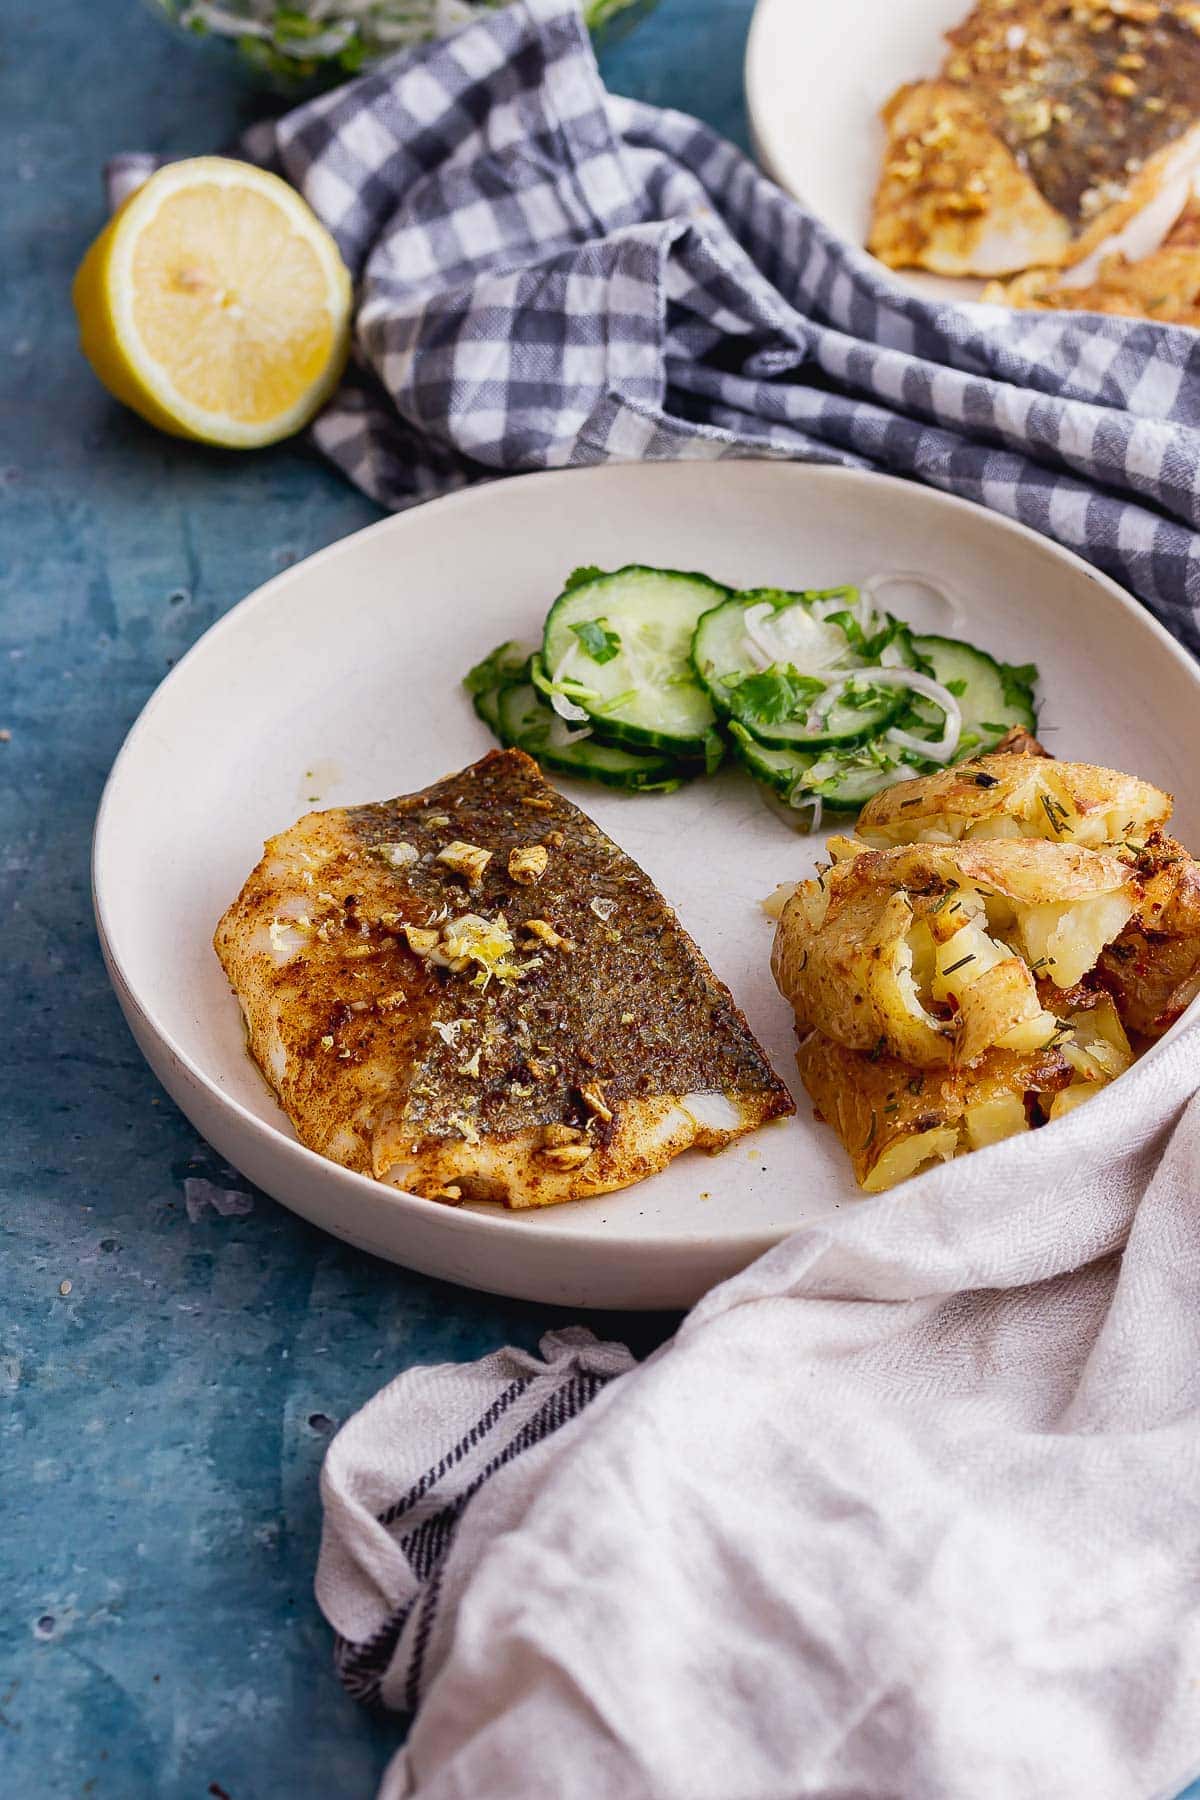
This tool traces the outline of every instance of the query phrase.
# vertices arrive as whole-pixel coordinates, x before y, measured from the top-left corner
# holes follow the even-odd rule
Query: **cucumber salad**
[[[965,640],[917,633],[874,601],[879,582],[817,590],[731,589],[704,574],[630,565],[611,573],[592,567],[575,570],[548,612],[540,645],[505,642],[471,670],[464,684],[480,717],[504,745],[523,749],[550,771],[591,778],[629,791],[666,792],[717,768],[729,754],[803,827],[816,830],[824,810],[855,811],[886,786],[993,749],[1014,727],[1036,730],[1035,665],[1010,666]]]

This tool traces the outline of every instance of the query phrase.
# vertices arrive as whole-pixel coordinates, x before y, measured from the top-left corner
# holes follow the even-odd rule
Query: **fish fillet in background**
[[[712,1150],[794,1107],[739,1010],[651,881],[584,813],[546,784],[536,763],[517,750],[498,752],[419,793],[376,805],[311,813],[267,844],[263,858],[218,926],[214,945],[243,1011],[250,1051],[305,1144],[345,1166],[433,1200],[486,1199],[526,1208],[601,1193],[639,1181],[691,1146]]]
[[[1200,5],[1182,0],[982,0],[947,37],[949,46],[938,79],[902,87],[883,110],[888,140],[868,246],[892,267],[919,266],[944,275],[992,276],[1078,264],[1113,239],[1200,164]]]

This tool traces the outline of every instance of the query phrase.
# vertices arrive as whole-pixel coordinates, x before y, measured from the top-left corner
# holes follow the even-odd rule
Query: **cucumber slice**
[[[816,759],[815,754],[766,746],[737,721],[731,721],[728,728],[737,758],[757,780],[788,803],[795,794],[797,805],[804,804],[803,782],[809,768]]]
[[[867,745],[809,753],[781,750],[765,746],[735,721],[728,727],[737,755],[758,781],[768,786],[794,809],[800,809],[818,797],[826,810],[856,811],[880,789],[937,767],[934,763],[889,758]]]
[[[496,737],[500,739],[499,704],[500,688],[495,687],[482,690],[472,696],[473,707],[477,715]]]
[[[552,606],[546,620],[542,650],[542,669],[551,690],[584,710],[610,743],[664,750],[677,756],[704,757],[716,719],[708,695],[696,679],[690,658],[691,642],[699,616],[729,596],[730,590],[702,575],[631,565],[609,574],[596,570],[579,571]]]
[[[934,678],[956,695],[962,714],[962,733],[958,758],[986,753],[1015,725],[1036,732],[1037,718],[1033,684],[1038,679],[1035,665],[1018,668],[1002,663],[967,642],[935,635],[920,635],[913,640],[918,653],[929,662]],[[940,733],[942,721],[939,712],[932,735]],[[931,709],[927,718],[932,725],[935,709]]]
[[[916,777],[938,766],[930,762],[920,764],[899,760],[876,759],[867,745],[840,756],[820,758],[814,765],[818,779],[814,781],[810,770],[809,791],[819,796],[827,809],[857,812],[870,798],[887,787]],[[825,773],[827,764],[834,765]]]
[[[529,680],[502,687],[498,696],[498,733],[503,744],[524,750],[546,768],[568,775],[590,778],[616,788],[639,792],[671,792],[699,769],[685,767],[667,753],[650,751],[638,752],[599,742],[591,733],[584,737],[556,714]]]
[[[463,687],[470,696],[477,715],[499,739],[499,696],[503,687],[526,678],[532,647],[512,639],[500,645],[471,669],[463,680]]]
[[[907,707],[909,696],[893,686],[871,685],[871,669],[888,645],[895,645],[898,658],[911,667],[918,661],[908,629],[887,615],[871,616],[865,624],[857,615],[856,589],[815,591],[749,590],[702,617],[693,640],[692,661],[719,715],[738,722],[765,746],[806,750],[863,741],[881,734]]]
[[[474,698],[489,690],[498,691],[501,687],[524,678],[533,647],[515,640],[508,640],[501,644],[472,668],[463,679],[463,688]]]
[[[639,740],[630,741],[621,726],[614,727],[600,711],[590,716],[577,707],[578,718],[572,715],[567,718],[567,723],[578,729],[587,727],[599,743],[606,743],[625,749],[644,751],[653,747]],[[678,754],[679,760],[691,763],[703,763],[704,773],[713,774],[722,763],[727,746],[726,740],[715,723],[706,733],[700,750],[677,751],[673,746],[661,746],[669,756]],[[529,661],[527,672],[530,681],[560,717],[564,716],[555,705],[555,697],[561,695],[561,689],[546,675],[540,654],[535,654]]]

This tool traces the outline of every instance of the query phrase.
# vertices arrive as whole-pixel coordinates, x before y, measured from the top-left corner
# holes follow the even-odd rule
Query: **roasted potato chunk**
[[[1200,992],[1200,864],[1163,832],[1172,798],[1151,784],[1113,770],[1053,760],[1029,733],[1017,730],[992,754],[883,791],[862,809],[855,837],[832,838],[818,879],[779,890],[772,914],[778,921],[772,964],[778,985],[793,1006],[801,1039],[797,1065],[818,1114],[838,1132],[863,1190],[878,1193],[926,1167],[1062,1118],[1130,1067],[1136,1053],[1128,1035],[1159,1036]]]
[[[1157,1038],[1170,1028],[1200,992],[1200,865],[1169,838],[1161,837],[1149,846],[1138,863],[1145,889],[1136,913],[1119,937],[1100,955],[1099,972],[1127,1028],[1145,1037]]]
[[[884,790],[865,805],[856,826],[859,837],[872,846],[998,838],[1036,838],[1093,849],[1139,848],[1170,818],[1171,796],[1138,778],[1087,764],[1065,762],[1016,750],[982,757]]]
[[[918,1072],[891,1054],[850,1050],[814,1030],[802,1041],[797,1056],[798,1069],[819,1117],[836,1130],[850,1158],[856,1178],[866,1192],[879,1193],[936,1162],[982,1148],[1059,1117],[1099,1091],[1131,1064],[1133,1054],[1112,1002],[1106,998],[1087,1011],[1070,1013],[1058,1022],[1051,1044],[1029,1055],[991,1047],[974,1065]]]
[[[1071,1070],[1058,1050],[1027,1056],[994,1049],[972,1070],[913,1071],[901,1058],[852,1051],[815,1031],[800,1046],[796,1063],[819,1118],[833,1126],[849,1155],[856,1179],[866,1192],[880,1192],[932,1164],[1030,1127],[1025,1095],[1051,1097],[1071,1082]]]
[[[779,918],[772,964],[778,986],[795,1010],[800,1029],[814,1028],[849,1050],[885,1050],[919,1069],[974,1062],[992,1047],[1032,1054],[1052,1038],[1057,1021],[1038,999],[1037,974],[1062,991],[1074,986],[1127,923],[1141,894],[1138,879],[1126,864],[1113,857],[1049,841],[997,840],[867,851],[837,863],[796,888]]]

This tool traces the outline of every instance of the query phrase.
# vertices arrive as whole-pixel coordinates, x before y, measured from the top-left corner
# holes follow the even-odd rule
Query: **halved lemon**
[[[125,202],[89,250],[75,277],[73,292],[84,353],[108,391],[164,431],[214,444],[247,448],[274,442],[297,431],[318,411],[339,380],[349,349],[352,283],[333,239],[297,192],[276,176],[236,160],[205,156],[162,167]]]

